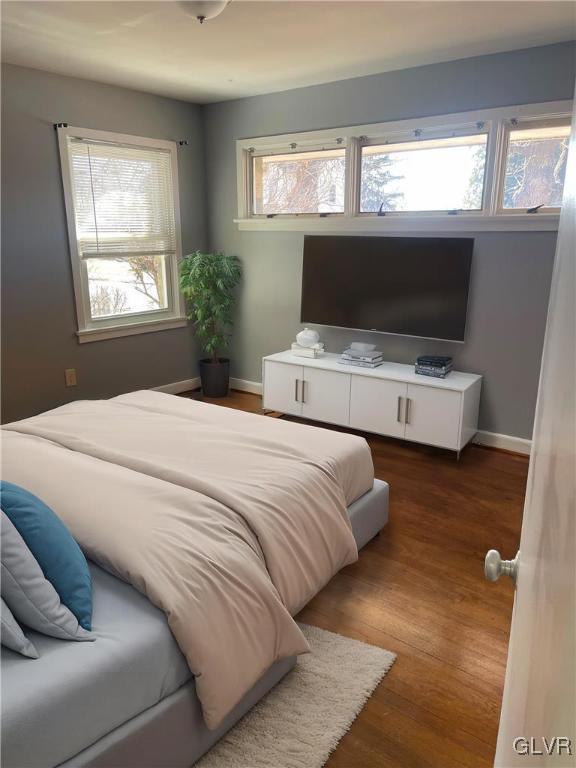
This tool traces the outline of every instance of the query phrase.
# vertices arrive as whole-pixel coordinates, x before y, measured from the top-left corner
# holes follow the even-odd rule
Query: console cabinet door
[[[302,415],[302,390],[303,370],[302,366],[273,361],[264,361],[264,368],[263,408],[269,410],[273,410],[289,414]]]
[[[407,383],[386,380],[360,375],[352,376],[350,411],[350,426],[357,429],[374,433],[403,438],[405,429],[404,420],[404,411],[406,403],[407,389]]]
[[[303,402],[302,407],[302,416],[310,419],[347,426],[349,422],[350,394],[350,384],[351,376],[348,374],[320,369],[308,368],[304,365],[304,387],[302,395]]]
[[[461,419],[462,396],[460,392],[439,388],[408,384],[405,437],[409,440],[458,451]]]

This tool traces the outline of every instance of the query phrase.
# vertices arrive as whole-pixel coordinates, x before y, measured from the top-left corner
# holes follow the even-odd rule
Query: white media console
[[[415,374],[413,366],[387,362],[374,369],[346,366],[338,362],[339,355],[327,353],[317,358],[303,358],[286,351],[263,358],[263,409],[300,416],[304,418],[459,451],[470,441],[477,431],[478,412],[482,376],[452,371],[444,380]]]

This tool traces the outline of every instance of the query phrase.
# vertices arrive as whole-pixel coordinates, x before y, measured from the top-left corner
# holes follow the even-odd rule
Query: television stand
[[[301,358],[288,351],[263,357],[263,409],[274,411],[381,435],[390,436],[459,452],[477,432],[478,415],[482,376],[452,371],[444,380],[415,374],[414,366],[389,362],[373,369],[343,365],[339,361],[339,354],[325,353],[319,358]]]

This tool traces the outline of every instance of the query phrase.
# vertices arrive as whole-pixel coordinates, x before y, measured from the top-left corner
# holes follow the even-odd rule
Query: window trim
[[[315,131],[236,140],[238,215],[234,221],[242,231],[346,231],[419,232],[557,230],[560,210],[548,208],[536,214],[499,208],[505,161],[506,126],[514,118],[520,123],[571,118],[572,100],[566,100],[458,113]],[[376,144],[403,137],[413,137],[416,129],[435,133],[471,130],[488,133],[485,175],[482,210],[453,214],[446,212],[387,212],[385,216],[360,212],[360,176],[361,148],[364,143]],[[346,150],[345,213],[254,215],[251,210],[252,179],[251,174],[251,155],[276,151],[286,153],[291,144],[296,144],[295,152],[302,151],[308,146],[320,146],[325,142],[334,142],[341,138]],[[422,140],[433,137],[429,133]]]
[[[80,343],[95,341],[185,326],[187,323],[185,301],[179,289],[179,264],[182,258],[181,226],[179,192],[177,147],[176,142],[99,130],[65,126],[57,129],[68,236],[78,328],[76,334]],[[171,162],[176,243],[176,254],[166,262],[169,308],[137,313],[128,313],[123,317],[119,315],[95,320],[91,318],[88,281],[77,241],[73,192],[71,158],[68,148],[68,137],[101,141],[105,143],[164,150],[170,152]]]

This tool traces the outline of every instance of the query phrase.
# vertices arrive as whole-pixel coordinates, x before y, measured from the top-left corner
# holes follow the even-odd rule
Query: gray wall
[[[54,122],[177,140],[185,137],[190,145],[180,151],[179,168],[184,252],[209,245],[241,256],[245,270],[232,350],[234,376],[259,381],[261,355],[286,348],[298,330],[303,235],[294,233],[239,232],[233,222],[236,212],[235,138],[414,117],[489,107],[572,98],[576,52],[572,44],[562,44],[401,71],[203,107],[109,86],[13,66],[3,67],[2,122],[2,375],[3,421],[21,418],[80,397],[106,397],[124,391],[194,377],[196,350],[190,329],[179,329],[78,345],[65,216]],[[390,359],[409,362],[420,352],[436,350],[453,354],[459,368],[485,375],[480,428],[528,438],[531,433],[555,241],[553,233],[478,233],[476,243],[467,344],[462,346],[375,335]],[[331,350],[339,351],[354,334],[327,329],[322,333]],[[64,368],[78,369],[78,387],[64,387]],[[203,128],[207,154],[204,158]]]
[[[493,107],[573,98],[576,48],[569,43],[427,66],[207,106],[204,110],[207,162],[209,246],[237,254],[243,260],[244,276],[232,350],[233,376],[257,381],[261,380],[261,356],[287,348],[300,328],[299,317],[303,234],[293,233],[239,232],[232,221],[237,216],[235,139],[407,118]],[[555,244],[555,233],[477,233],[476,238],[467,343],[460,345],[365,333],[362,338],[380,343],[391,361],[412,362],[419,353],[435,351],[452,354],[459,369],[485,375],[480,418],[480,429],[522,437],[531,436]],[[340,351],[358,333],[320,328],[330,351]]]
[[[105,85],[14,66],[3,67],[2,120],[2,395],[4,421],[21,418],[81,397],[104,397],[135,389],[186,379],[196,375],[194,342],[189,327],[84,344],[78,344],[72,281],[55,122],[172,140],[188,139],[189,145],[179,150],[179,173],[184,253],[206,246],[204,166],[201,108],[190,104]],[[64,368],[77,368],[78,386],[70,389],[64,386]]]

